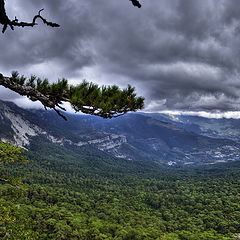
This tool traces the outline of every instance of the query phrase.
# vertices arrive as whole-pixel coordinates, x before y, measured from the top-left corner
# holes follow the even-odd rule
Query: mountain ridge
[[[79,148],[90,146],[120,159],[139,161],[147,161],[170,166],[178,165],[213,164],[220,162],[238,161],[240,157],[238,153],[240,149],[240,144],[236,139],[213,136],[204,133],[200,126],[196,124],[195,129],[192,126],[194,122],[187,123],[187,119],[179,121],[170,118],[172,116],[135,113],[131,113],[115,119],[103,119],[96,117],[85,115],[79,115],[67,114],[68,121],[64,121],[51,111],[37,110],[28,110],[20,108],[12,103],[0,101],[0,139],[25,148],[29,147],[36,136],[43,138],[52,143],[63,146]]]

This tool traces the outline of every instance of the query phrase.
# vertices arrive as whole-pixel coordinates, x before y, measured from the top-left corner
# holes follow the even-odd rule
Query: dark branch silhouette
[[[138,0],[130,0],[134,6],[139,7],[137,8],[141,8],[141,5]]]
[[[3,26],[2,31],[3,34],[5,32],[8,26],[13,30],[14,30],[14,27],[32,27],[36,25],[37,25],[36,21],[38,18],[42,20],[45,25],[52,27],[57,27],[61,26],[59,24],[48,21],[44,18],[41,15],[41,11],[45,10],[43,9],[41,9],[38,13],[38,14],[34,16],[32,22],[19,22],[16,16],[14,20],[10,20],[7,15],[6,13],[5,6],[5,2],[4,0],[0,0],[0,22]]]
[[[14,30],[14,27],[33,27],[38,24],[36,22],[36,21],[39,17],[43,22],[45,25],[52,27],[60,27],[60,25],[56,23],[47,21],[47,19],[43,18],[41,15],[41,11],[43,11],[43,9],[40,10],[37,15],[34,16],[32,22],[19,22],[16,16],[14,20],[10,20],[7,15],[6,13],[5,6],[5,0],[0,0],[0,22],[3,26],[2,31],[3,34],[6,31],[8,26],[13,30]],[[142,6],[138,0],[129,0],[132,2],[133,6],[140,8]]]
[[[59,27],[60,25],[56,23],[48,21],[44,18],[41,15],[41,11],[45,10],[43,9],[41,9],[38,13],[38,14],[34,16],[32,22],[19,22],[16,16],[14,20],[10,20],[6,13],[5,6],[5,0],[0,0],[0,22],[3,26],[2,31],[3,34],[5,32],[8,26],[13,30],[14,30],[14,27],[32,27],[36,25],[37,25],[36,21],[38,18],[42,20],[45,25],[52,27]],[[141,5],[138,0],[129,0],[132,2],[133,6],[135,6],[139,8],[141,8]]]

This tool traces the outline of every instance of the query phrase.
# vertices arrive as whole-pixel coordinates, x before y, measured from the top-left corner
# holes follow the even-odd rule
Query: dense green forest
[[[239,174],[240,164],[236,162],[226,165],[207,166],[200,168],[171,168],[149,165],[143,162],[136,162],[113,158],[96,150],[87,148],[75,149],[68,149],[44,142],[37,138],[28,155],[29,163],[12,163],[0,165],[0,176],[7,178],[23,178],[23,184],[0,184],[0,239],[33,240],[37,239],[96,240],[155,240],[212,240],[235,239],[240,230],[240,195],[239,190],[240,178]]]

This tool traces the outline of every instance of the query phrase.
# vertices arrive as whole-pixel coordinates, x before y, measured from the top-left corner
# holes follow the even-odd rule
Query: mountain
[[[91,116],[67,114],[68,121],[65,121],[51,111],[35,110],[26,110],[18,107],[12,103],[0,101],[0,139],[4,141],[8,141],[16,145],[29,149],[35,144],[37,138],[39,142],[49,143],[64,147],[73,151],[78,152],[82,150],[95,151],[106,156],[111,156],[120,160],[138,161],[173,166],[171,165],[208,164],[239,160],[240,156],[239,154],[240,144],[234,134],[227,134],[227,131],[221,134],[221,128],[217,128],[217,124],[212,123],[215,127],[214,129],[210,124],[210,119],[201,119],[195,122],[194,118],[188,117],[174,118],[171,116],[160,114],[151,114],[131,113],[115,119],[103,119]],[[230,123],[226,121],[221,127],[226,129]]]
[[[172,165],[181,163],[186,164],[192,164],[201,163],[210,164],[235,160],[239,160],[239,143],[230,139],[219,138],[215,138],[203,135],[193,131],[189,128],[185,128],[176,121],[170,121],[170,117],[168,117],[169,121],[166,121],[167,116],[165,116],[158,114],[158,118],[154,117],[150,114],[129,114],[117,119],[107,120],[89,117],[86,121],[93,126],[104,131],[116,134],[120,133],[126,136],[127,142],[136,148],[139,152],[141,151],[144,158],[158,162],[163,162]]]
[[[227,139],[232,140],[238,142],[240,142],[240,119],[224,118],[208,118],[196,116],[180,115],[155,114],[154,113],[152,114],[146,114],[147,116],[151,116],[152,118],[172,124],[188,131],[191,131],[197,134],[198,134],[214,138]],[[141,114],[145,115],[144,113]]]
[[[71,115],[68,115],[69,121],[65,121],[60,118],[50,111],[49,112],[32,110],[32,111],[19,108],[15,104],[1,101],[0,104],[0,127],[1,125],[0,136],[1,140],[10,142],[21,147],[28,148],[34,138],[38,136],[47,139],[47,141],[61,145],[72,145],[78,147],[88,145],[92,145],[103,151],[109,152],[113,151],[117,157],[118,156],[115,149],[120,145],[127,141],[124,136],[112,134],[108,134],[97,130],[87,125],[82,121],[80,115],[77,119],[77,124],[75,124],[76,120],[75,116]]]

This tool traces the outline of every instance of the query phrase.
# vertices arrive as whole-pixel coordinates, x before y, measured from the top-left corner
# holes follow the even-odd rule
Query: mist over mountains
[[[132,161],[146,161],[149,163],[172,166],[179,165],[190,165],[215,164],[223,162],[236,161],[240,160],[240,136],[240,120],[232,119],[210,119],[192,116],[176,116],[161,114],[131,113],[116,119],[102,119],[98,117],[83,115],[77,115],[67,114],[68,122],[58,117],[54,112],[41,110],[28,110],[17,107],[14,103],[0,101],[0,139],[28,149],[31,148],[32,143],[40,139],[43,142],[71,149],[75,151],[81,151],[81,149],[92,149],[116,158],[121,162],[122,159]]]

